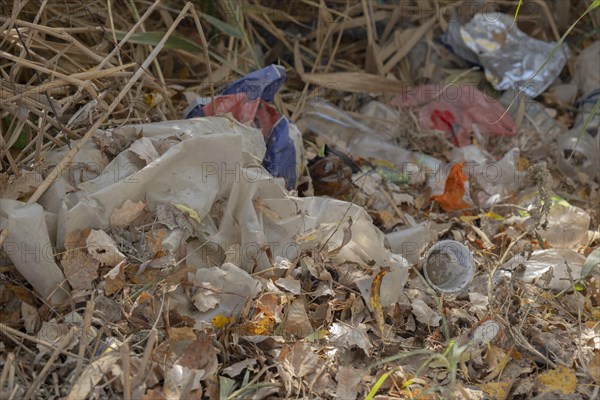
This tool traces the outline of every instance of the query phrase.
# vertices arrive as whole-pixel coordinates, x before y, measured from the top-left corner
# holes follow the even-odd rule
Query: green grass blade
[[[522,0],[519,0],[519,2],[516,9],[513,21],[513,27],[515,24],[522,4]]]
[[[215,17],[208,14],[203,13],[199,13],[200,16],[208,22],[208,23],[227,35],[232,36],[238,39],[242,39],[243,35],[242,31],[237,27],[231,25],[223,21],[222,21]]]
[[[386,372],[380,377],[372,388],[369,392],[366,398],[366,400],[372,400],[375,396],[377,392],[390,375],[390,372]]]
[[[527,87],[530,84],[534,77],[538,75],[540,71],[544,68],[555,53],[562,45],[567,37],[578,23],[582,19],[589,13],[596,8],[600,6],[600,0],[595,0],[586,10],[567,30],[562,36],[557,43],[553,48],[549,55],[535,73],[526,83],[523,87]]]
[[[598,112],[600,108],[600,98],[599,98],[592,109],[589,113],[581,129],[580,130],[576,143],[575,143],[571,152],[567,160],[570,160],[582,137],[586,132],[587,128],[591,122],[592,120]]]
[[[593,252],[589,254],[582,268],[581,275],[582,278],[587,277],[592,272],[593,268],[597,266],[600,262],[600,248],[596,248]]]

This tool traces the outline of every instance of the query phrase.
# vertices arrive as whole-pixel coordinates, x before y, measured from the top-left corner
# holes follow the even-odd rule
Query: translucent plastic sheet
[[[110,132],[98,131],[95,138],[98,145],[106,150],[118,143],[132,143],[90,180],[77,183],[78,191],[60,180],[46,193],[45,202],[55,208],[58,215],[56,248],[63,250],[66,235],[86,229],[109,230],[115,211],[127,203],[143,202],[149,210],[155,211],[163,205],[174,205],[185,210],[197,220],[191,231],[172,225],[162,244],[166,251],[179,248],[184,241],[188,243],[187,265],[196,268],[206,267],[194,253],[208,255],[215,261],[211,266],[219,268],[230,261],[243,271],[252,273],[272,268],[275,258],[296,259],[305,250],[317,250],[342,262],[354,262],[363,265],[383,267],[393,264],[407,270],[407,264],[399,263],[383,245],[383,235],[374,225],[364,209],[351,203],[328,198],[310,197],[300,198],[288,195],[283,178],[274,178],[261,165],[265,150],[264,138],[260,131],[223,116],[202,118],[123,127]],[[46,238],[36,237],[32,239],[50,245],[47,228],[38,222],[43,215],[40,205],[35,221],[19,219],[23,230],[33,230]],[[60,269],[52,262],[61,280]],[[40,286],[40,291],[45,293],[49,288]],[[57,280],[44,282],[56,285]]]

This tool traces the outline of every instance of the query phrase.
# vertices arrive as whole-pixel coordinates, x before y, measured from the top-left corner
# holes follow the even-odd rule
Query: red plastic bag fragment
[[[239,122],[251,125],[261,130],[267,147],[262,166],[274,176],[283,177],[288,190],[294,189],[302,169],[301,135],[297,129],[291,129],[291,122],[271,105],[277,92],[286,79],[285,68],[275,65],[269,66],[252,72],[230,84],[227,88],[210,103],[198,102],[191,110],[187,111],[186,118],[204,117],[229,113]]]
[[[460,147],[470,144],[470,137],[475,125],[481,134],[486,137],[493,136],[512,136],[516,134],[516,127],[512,119],[501,104],[472,86],[464,85],[443,85],[424,85],[404,92],[394,97],[391,104],[398,107],[415,108],[419,109],[419,123],[422,129],[435,129],[448,132],[447,137],[453,144]]]
[[[456,121],[456,117],[450,111],[446,111],[434,110],[431,115],[431,119],[434,128],[438,130],[449,131],[453,131]]]

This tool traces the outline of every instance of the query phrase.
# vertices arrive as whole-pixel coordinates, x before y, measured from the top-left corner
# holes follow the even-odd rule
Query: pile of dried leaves
[[[434,40],[457,14],[467,20],[483,6],[514,14],[517,2],[389,1],[233,1],[190,3],[113,0],[106,2],[17,1],[0,3],[0,198],[7,209],[20,201],[30,206],[47,201],[52,186],[62,176],[74,187],[94,178],[122,152],[132,153],[140,170],[181,142],[176,133],[153,143],[142,132],[119,128],[130,124],[177,120],[196,96],[212,97],[237,77],[275,62],[284,66],[289,77],[274,100],[277,109],[303,130],[312,185],[298,190],[333,197],[280,199],[272,186],[257,186],[248,206],[257,223],[236,234],[239,244],[221,247],[208,240],[224,219],[237,228],[245,223],[231,214],[229,198],[215,198],[206,216],[183,204],[152,205],[151,199],[127,200],[109,213],[104,229],[62,230],[50,216],[43,223],[58,234],[49,243],[23,243],[24,249],[2,248],[0,256],[0,398],[133,399],[241,398],[594,399],[600,388],[600,278],[591,272],[598,260],[599,184],[562,175],[555,165],[546,132],[523,124],[517,136],[492,138],[487,145],[497,158],[518,147],[517,172],[522,188],[491,207],[477,207],[463,198],[482,189],[456,164],[439,183],[441,193],[434,196],[424,179],[412,180],[398,174],[393,163],[375,159],[352,159],[335,149],[337,136],[316,135],[302,120],[314,99],[327,100],[378,134],[390,135],[398,146],[448,161],[452,144],[438,132],[421,130],[411,110],[400,110],[396,121],[365,115],[358,110],[372,99],[391,105],[393,96],[419,83],[470,80],[486,90],[484,77]],[[468,291],[448,296],[433,290],[421,273],[421,259],[430,245],[445,238],[463,242],[473,252],[477,274]],[[556,193],[590,214],[590,232],[569,255],[551,247],[544,231]],[[556,40],[585,8],[583,4],[534,2],[535,7],[521,9],[519,19],[527,33],[543,40]],[[290,258],[273,255],[271,248],[239,249],[243,236],[270,228],[269,234],[286,236],[285,223],[309,226],[289,241],[299,250]],[[44,298],[39,292],[48,271],[22,277],[9,256],[17,251],[42,266],[53,265],[67,280]],[[521,280],[535,250],[557,251],[564,277],[549,273]],[[598,37],[598,13],[587,16],[574,32],[573,47],[582,48]],[[407,227],[415,228],[401,252],[406,260],[384,249],[383,234]],[[571,125],[574,111],[547,93],[541,99],[555,110],[558,123]],[[512,262],[510,279],[496,278]],[[6,227],[0,234],[0,244],[10,236]],[[239,127],[235,122],[222,117],[221,123]],[[571,64],[563,73],[563,78],[573,73]]]

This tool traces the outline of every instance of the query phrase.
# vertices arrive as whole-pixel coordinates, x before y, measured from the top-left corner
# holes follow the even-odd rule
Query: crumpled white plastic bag
[[[38,204],[29,205],[15,200],[1,199],[0,204],[0,230],[7,229],[8,234],[2,246],[5,252],[17,270],[34,288],[39,293],[52,304],[57,304],[66,298],[68,285],[60,286],[65,280],[64,274],[54,260],[54,252],[48,232],[47,218],[53,219],[51,215],[44,213],[43,208]]]
[[[134,202],[143,201],[150,210],[168,203],[194,212],[201,222],[195,232],[175,236],[187,241],[187,265],[198,268],[219,267],[226,259],[250,274],[270,268],[276,256],[294,260],[305,250],[318,250],[340,262],[355,262],[363,265],[385,267],[397,263],[383,244],[383,234],[373,225],[370,217],[363,208],[350,203],[329,198],[313,197],[299,198],[285,190],[283,179],[273,177],[260,165],[266,149],[262,132],[226,117],[202,118],[127,126],[111,131],[98,131],[95,137],[100,146],[112,150],[122,148],[123,143],[135,144],[120,152],[94,179],[77,183],[78,190],[68,194],[65,182],[57,182],[45,200],[58,209],[57,248],[63,248],[65,234],[84,229],[109,229],[112,212],[127,200]],[[215,252],[207,255],[206,244],[211,243]],[[207,318],[213,311],[204,303]],[[201,262],[206,257],[212,257],[212,264]],[[169,249],[178,248],[177,243],[169,243]],[[57,195],[61,200],[57,208]]]

